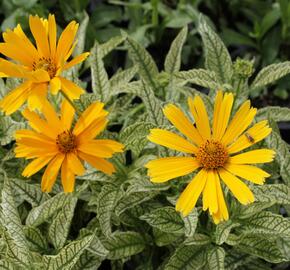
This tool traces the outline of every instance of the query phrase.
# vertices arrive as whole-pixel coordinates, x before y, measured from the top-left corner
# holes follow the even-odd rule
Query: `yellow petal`
[[[37,69],[37,70],[29,72],[26,73],[25,77],[33,82],[38,83],[46,82],[50,81],[50,77],[48,73],[48,72],[43,69]]]
[[[230,163],[226,165],[225,169],[235,175],[243,178],[247,180],[260,185],[264,183],[265,179],[271,175],[257,167],[249,165],[232,164]]]
[[[207,173],[205,170],[201,170],[192,180],[187,186],[179,198],[176,205],[176,210],[182,212],[183,216],[187,216],[192,210],[194,208],[199,197],[204,188],[206,181],[207,177]]]
[[[216,183],[215,178],[219,177],[218,176],[217,173],[213,170],[208,170],[207,175],[207,177],[205,185],[203,192],[203,209],[204,211],[208,209],[209,209],[210,214],[216,213],[218,210],[218,203],[217,198]]]
[[[58,154],[59,151],[56,149],[44,147],[42,145],[42,149],[40,146],[38,147],[24,146],[26,145],[19,144],[14,150],[15,154],[15,158],[16,156],[18,158],[23,157],[27,159],[30,159],[47,156],[53,156],[57,154]]]
[[[235,115],[229,125],[223,137],[222,138],[222,143],[226,145],[228,145],[234,141],[251,123],[256,115],[257,109],[253,108],[250,108],[250,101],[246,101],[240,108]]]
[[[50,82],[50,92],[54,95],[56,95],[61,88],[61,80],[57,77],[55,77],[51,79]]]
[[[80,161],[76,155],[77,154],[72,153],[68,153],[66,156],[68,164],[68,166],[73,173],[77,175],[82,175],[85,171],[85,169]]]
[[[202,137],[205,141],[206,140],[210,139],[211,135],[211,133],[208,115],[204,104],[200,96],[195,96],[194,99],[190,98],[188,98],[188,104],[191,112],[195,120],[198,132]]]
[[[106,160],[102,158],[95,157],[81,152],[78,153],[78,154],[83,160],[87,161],[90,165],[103,172],[106,174],[110,175],[115,172],[115,168],[114,168],[113,164],[112,164]]]
[[[42,133],[51,138],[55,140],[57,135],[58,135],[58,130],[56,127],[48,125],[48,123],[39,117],[36,113],[31,111],[27,109],[25,109],[22,113],[23,116],[29,121],[29,125],[35,130]]]
[[[61,88],[66,95],[72,100],[74,99],[78,99],[82,93],[83,94],[85,92],[82,88],[78,86],[74,83],[62,77],[59,77],[59,78],[61,82]]]
[[[176,128],[182,133],[186,136],[194,143],[197,145],[203,144],[203,140],[201,136],[198,132],[197,130],[185,115],[179,108],[172,104],[170,104],[165,107],[163,111],[165,115]]]
[[[26,100],[27,100],[31,85],[31,83],[26,81],[19,86],[13,90],[5,97],[0,101],[0,108],[8,115],[12,114],[14,112],[21,107]]]
[[[145,166],[148,170],[148,176],[150,176],[150,180],[155,183],[162,183],[174,178],[186,175],[196,170],[199,166],[199,165],[195,158],[191,157],[168,157],[166,158],[161,158],[156,160],[152,160],[148,162]]]
[[[93,121],[97,120],[97,118],[106,116],[108,114],[104,109],[103,111],[104,103],[98,102],[94,102],[83,112],[76,124],[74,130],[74,134],[77,135],[81,133],[83,131],[89,126],[90,126]]]
[[[238,152],[262,140],[270,134],[272,130],[268,125],[268,121],[264,120],[255,124],[254,126],[249,129],[243,134],[232,144],[228,147],[228,151],[230,154]]]
[[[30,28],[36,42],[37,48],[41,53],[44,57],[49,58],[50,54],[48,39],[47,33],[45,28],[39,17],[37,15],[35,16],[30,16],[29,18],[29,22]]]
[[[88,140],[85,142],[81,142],[78,146],[78,150],[93,156],[99,157],[106,158],[112,157],[115,152],[122,152],[123,146],[123,145],[111,140]]]
[[[85,143],[87,141],[93,139],[104,130],[108,122],[108,120],[102,117],[98,118],[94,121],[85,129],[78,135],[78,140],[79,144]]]
[[[82,62],[88,57],[90,53],[86,52],[87,53],[83,53],[79,55],[70,61],[71,62],[66,63],[64,67],[63,66],[63,70],[69,69],[69,68],[73,67],[73,66],[78,64]]]
[[[64,191],[65,192],[72,192],[74,191],[75,181],[75,177],[74,173],[70,170],[68,165],[67,158],[65,158],[62,165],[61,172],[61,180]]]
[[[223,93],[220,89],[217,93],[215,100],[214,109],[213,124],[212,131],[213,135],[213,139],[217,139],[218,125],[220,114],[221,105],[223,100]]]
[[[27,70],[25,70],[25,67],[14,63],[0,58],[0,72],[4,73],[5,76],[3,77],[10,77],[23,78],[27,78],[27,74],[28,74]]]
[[[65,99],[64,99],[62,103],[61,110],[61,123],[64,130],[70,130],[74,117],[75,111],[71,104]]]
[[[51,14],[49,14],[48,21],[48,32],[49,44],[51,57],[54,58],[56,51],[56,41],[57,29],[55,20],[55,16]]]
[[[37,172],[43,168],[54,156],[43,156],[36,159],[35,159],[31,162],[26,167],[22,173],[23,176],[25,177],[29,177]]]
[[[254,201],[254,196],[250,189],[238,178],[232,174],[223,169],[219,169],[219,174],[224,183],[226,184],[233,194],[239,201],[240,203],[244,204],[248,204]]]
[[[62,65],[62,64],[64,61],[64,59],[68,52],[71,47],[78,29],[78,24],[75,24],[77,23],[73,21],[69,23],[62,33],[59,39],[57,46],[56,54],[56,58],[58,61],[58,65]]]
[[[150,134],[148,138],[150,141],[163,146],[179,151],[187,153],[196,153],[197,151],[197,147],[178,135],[166,130],[158,129],[151,129]]]
[[[60,168],[65,157],[63,154],[58,154],[58,155],[54,157],[54,159],[50,162],[45,171],[42,177],[41,188],[43,192],[50,192],[54,184],[58,174]]]
[[[213,219],[216,225],[222,221],[225,221],[229,219],[229,216],[227,206],[224,197],[219,178],[218,177],[214,180],[216,180],[216,184],[218,203],[218,211],[212,215]]]
[[[42,112],[45,117],[47,122],[49,126],[53,126],[55,131],[55,132],[60,133],[64,131],[65,130],[61,123],[61,122],[55,110],[50,103],[46,100],[42,109]]]
[[[12,59],[26,66],[31,66],[32,62],[32,60],[27,53],[26,54],[24,50],[19,49],[19,47],[17,44],[5,43],[0,43],[0,53],[6,56],[7,57]]]
[[[15,27],[13,31],[8,31],[4,34],[3,35],[5,42],[15,44],[25,52],[30,58],[31,63],[35,60],[40,58],[39,52],[37,50],[31,42],[27,37],[23,31],[20,24],[18,24],[16,28]]]
[[[55,144],[55,140],[48,137],[44,134],[41,134],[31,130],[17,130],[15,133],[15,137],[17,141],[17,139],[28,138],[33,139],[46,143],[50,143]]]
[[[217,130],[215,135],[215,139],[220,140],[224,134],[228,124],[231,113],[231,111],[233,103],[233,94],[231,93],[226,93],[224,96],[222,101],[220,105],[218,118],[217,123],[217,127],[216,125]]]
[[[275,153],[275,151],[268,149],[257,149],[259,150],[254,150],[250,151],[230,157],[229,162],[229,163],[236,164],[244,164],[263,163],[270,162],[274,159]]]
[[[34,110],[37,109],[42,110],[42,108],[46,102],[47,90],[47,84],[45,83],[40,83],[38,84],[32,84],[31,89],[29,93],[28,100],[28,107],[30,110]]]

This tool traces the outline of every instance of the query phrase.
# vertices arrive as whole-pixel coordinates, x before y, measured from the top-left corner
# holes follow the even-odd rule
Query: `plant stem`
[[[70,101],[70,99],[61,89],[60,92],[63,96],[70,104],[75,110],[78,116],[81,116],[81,112],[79,110],[75,105],[71,99]]]

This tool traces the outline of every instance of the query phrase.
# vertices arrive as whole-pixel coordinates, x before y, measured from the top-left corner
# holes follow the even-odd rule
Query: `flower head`
[[[104,130],[108,121],[106,117],[108,113],[103,108],[104,104],[100,102],[93,103],[85,110],[76,123],[73,129],[71,128],[74,117],[74,110],[70,104],[65,100],[62,104],[60,118],[47,100],[43,107],[43,118],[26,108],[22,114],[28,121],[33,130],[19,130],[15,132],[16,142],[15,155],[19,158],[34,159],[23,171],[23,176],[29,177],[37,172],[47,165],[42,178],[42,190],[48,192],[50,191],[57,177],[59,171],[61,168],[61,180],[65,193],[74,191],[75,175],[82,175],[85,169],[80,159],[84,160],[97,169],[109,175],[115,171],[114,166],[104,158],[110,158],[114,153],[123,151],[123,145],[115,141],[107,139],[93,139]]]
[[[12,30],[8,30],[3,33],[4,42],[0,44],[0,53],[14,61],[10,61],[0,57],[0,77],[9,77],[24,78],[23,83],[9,93],[0,103],[0,107],[6,114],[10,114],[14,112],[27,100],[28,106],[32,111],[36,108],[41,109],[46,99],[47,91],[49,87],[52,94],[57,94],[60,89],[71,99],[77,99],[83,93],[83,89],[61,76],[62,71],[66,70],[86,59],[89,53],[84,53],[70,60],[69,60],[76,44],[75,38],[78,28],[78,24],[73,21],[64,29],[57,42],[57,29],[54,15],[49,15],[48,19],[39,18],[38,16],[29,16],[29,23],[32,34],[35,40],[36,46],[27,38],[20,25]]]
[[[208,209],[216,224],[229,218],[228,212],[221,185],[221,179],[241,204],[247,204],[254,201],[254,195],[244,182],[239,178],[258,184],[263,184],[266,177],[270,176],[267,172],[250,164],[270,162],[274,159],[275,151],[268,149],[258,149],[236,154],[260,141],[269,135],[271,131],[266,120],[257,123],[249,128],[255,116],[257,109],[250,107],[250,101],[244,102],[230,121],[233,102],[233,93],[224,94],[218,90],[215,102],[212,129],[211,127],[205,106],[201,98],[197,96],[188,99],[188,104],[195,123],[194,125],[179,108],[172,104],[165,106],[164,113],[169,120],[187,139],[166,130],[158,129],[152,129],[148,139],[153,142],[172,149],[189,154],[185,156],[167,157],[149,161],[146,165],[152,182],[161,183],[177,177],[183,176],[199,169],[197,174],[187,186],[177,201],[176,210],[181,212],[185,217],[192,211],[201,193],[203,194],[203,211]]]

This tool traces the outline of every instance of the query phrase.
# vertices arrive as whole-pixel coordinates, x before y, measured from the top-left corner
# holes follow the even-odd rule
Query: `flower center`
[[[75,150],[77,146],[75,134],[74,136],[71,131],[64,131],[64,132],[58,135],[56,139],[56,143],[58,147],[59,151],[65,154],[71,152]]]
[[[55,76],[57,69],[55,65],[51,59],[50,58],[40,57],[38,61],[34,61],[32,64],[33,70],[42,69],[48,72],[48,73],[51,79],[52,78]]]
[[[213,140],[207,140],[205,143],[200,146],[196,155],[196,159],[197,159],[201,166],[207,169],[216,169],[216,168],[224,166],[227,161],[229,157],[228,153],[226,149],[220,142]]]

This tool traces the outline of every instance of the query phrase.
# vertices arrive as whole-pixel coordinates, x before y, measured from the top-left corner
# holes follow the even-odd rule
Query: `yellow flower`
[[[269,174],[261,169],[250,164],[270,162],[274,159],[275,151],[268,149],[259,149],[237,154],[237,152],[245,149],[262,140],[272,132],[266,121],[261,121],[249,127],[255,116],[257,110],[250,107],[250,101],[244,102],[235,115],[230,119],[233,102],[233,93],[224,94],[219,90],[215,101],[213,121],[211,130],[209,120],[205,106],[201,98],[197,96],[188,99],[188,104],[192,115],[195,120],[194,126],[181,110],[173,104],[167,105],[164,109],[164,114],[177,129],[189,139],[187,140],[169,131],[158,129],[152,129],[148,139],[153,142],[166,147],[189,154],[188,156],[168,157],[150,161],[146,165],[152,182],[161,183],[177,177],[186,175],[198,169],[201,169],[187,186],[177,201],[176,210],[181,212],[185,216],[189,214],[195,206],[200,194],[203,193],[203,211],[208,209],[216,224],[229,218],[228,212],[220,182],[221,179],[241,204],[247,204],[254,201],[254,196],[250,189],[241,181],[239,177],[257,184],[263,184]]]
[[[74,110],[70,104],[66,100],[62,103],[61,110],[61,116],[59,117],[47,100],[45,104],[43,105],[42,117],[26,108],[22,113],[29,123],[33,130],[19,130],[15,132],[16,142],[15,154],[17,158],[35,159],[23,170],[22,176],[29,177],[48,165],[42,177],[41,191],[50,192],[61,168],[61,180],[65,193],[74,191],[75,175],[82,175],[85,170],[80,159],[84,160],[97,169],[107,174],[111,175],[115,170],[114,166],[104,158],[110,158],[114,153],[123,151],[123,145],[115,141],[107,139],[93,139],[105,129],[108,121],[106,117],[108,112],[103,109],[104,104],[100,102],[96,102],[91,105],[85,110],[76,123],[72,130],[71,127],[74,117]]]
[[[8,30],[3,33],[4,42],[0,44],[0,53],[14,61],[12,62],[0,57],[0,77],[9,77],[24,78],[23,83],[6,96],[0,103],[0,107],[7,115],[15,112],[27,99],[28,103],[28,107],[32,110],[36,108],[41,109],[45,101],[48,88],[49,87],[52,94],[57,94],[60,89],[71,99],[77,99],[85,91],[77,85],[61,76],[62,72],[85,60],[90,53],[84,53],[79,55],[73,59],[69,60],[76,44],[74,41],[78,28],[78,24],[73,21],[67,26],[60,36],[57,43],[57,29],[54,15],[49,15],[48,20],[34,16],[29,16],[29,23],[32,34],[35,40],[36,48],[27,37],[19,24],[14,30]]]

